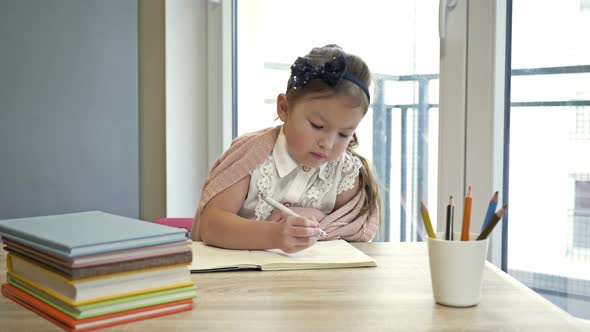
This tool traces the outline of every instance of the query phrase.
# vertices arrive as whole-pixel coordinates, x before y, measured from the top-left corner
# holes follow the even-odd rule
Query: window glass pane
[[[438,15],[438,0],[402,1],[369,0],[360,2],[331,0],[251,0],[237,2],[238,42],[238,135],[276,124],[276,95],[285,91],[291,65],[298,56],[303,56],[314,47],[335,43],[348,52],[362,57],[374,73],[371,106],[357,131],[360,143],[358,152],[373,162],[380,181],[384,187],[384,221],[381,239],[394,241],[416,240],[423,228],[419,213],[419,199],[429,203],[431,218],[436,225],[438,138],[438,70],[439,66]]]
[[[590,320],[590,217],[588,210],[590,203],[590,47],[585,36],[590,29],[590,11],[585,0],[562,0],[557,7],[553,1],[513,0],[512,62],[509,165],[508,272],[524,283],[572,314]]]

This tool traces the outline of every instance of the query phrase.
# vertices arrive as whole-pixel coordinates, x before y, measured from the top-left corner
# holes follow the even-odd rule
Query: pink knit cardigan
[[[232,142],[230,147],[215,163],[205,180],[201,198],[194,220],[192,231],[192,238],[200,241],[199,226],[199,220],[203,209],[210,200],[218,194],[253,172],[258,166],[264,162],[271,153],[281,127],[268,128],[240,136]],[[352,200],[319,221],[320,227],[328,233],[327,237],[321,238],[327,240],[340,238],[352,242],[366,242],[372,239],[378,228],[379,213],[377,205],[364,214],[359,216],[365,196],[365,192],[361,190]]]

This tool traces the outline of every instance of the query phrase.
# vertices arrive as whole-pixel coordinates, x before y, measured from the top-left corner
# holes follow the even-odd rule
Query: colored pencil
[[[477,240],[482,240],[488,237],[498,222],[506,211],[508,205],[504,205],[502,208],[495,213],[490,221],[486,227],[477,238]]]
[[[432,238],[436,239],[436,235],[433,229],[428,210],[423,202],[424,201],[420,201],[421,207],[421,213],[423,221],[424,224],[429,237]]]
[[[471,215],[472,199],[472,191],[471,186],[469,186],[467,194],[465,198],[463,216],[461,239],[463,241],[468,241],[469,239],[470,219]]]
[[[454,237],[453,235],[454,223],[454,203],[453,196],[450,196],[449,202],[447,206],[446,227],[445,239],[448,240],[452,241]]]
[[[483,232],[483,231],[491,220],[495,212],[497,206],[498,200],[498,191],[496,191],[489,203],[488,209],[487,209],[483,224],[482,225],[481,231]]]

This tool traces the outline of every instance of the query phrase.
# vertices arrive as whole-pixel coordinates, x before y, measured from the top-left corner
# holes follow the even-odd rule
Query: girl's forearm
[[[274,240],[273,231],[277,224],[269,222],[248,220],[235,214],[213,206],[207,206],[204,210],[200,220],[201,226],[201,239],[207,244],[224,248],[233,249],[249,249],[253,250],[258,249],[262,250],[267,249],[273,249],[277,247]]]

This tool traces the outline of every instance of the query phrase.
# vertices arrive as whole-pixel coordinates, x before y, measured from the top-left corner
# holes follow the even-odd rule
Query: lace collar
[[[273,148],[272,154],[276,167],[279,177],[283,177],[287,175],[300,166],[290,155],[287,150],[287,145],[286,138],[284,134],[284,127],[282,127],[278,135],[277,139]],[[319,168],[320,172],[326,167],[327,163],[323,163]],[[313,169],[312,172],[316,172],[316,169]]]

